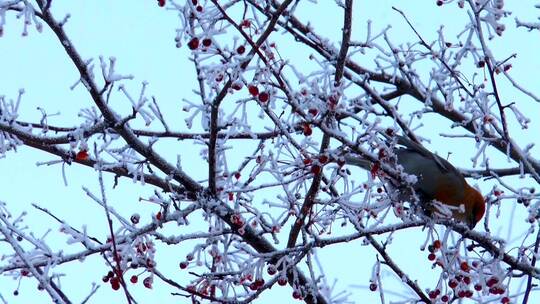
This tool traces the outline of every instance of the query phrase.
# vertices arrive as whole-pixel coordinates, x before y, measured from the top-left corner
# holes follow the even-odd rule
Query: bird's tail
[[[345,162],[348,164],[360,167],[366,170],[370,170],[371,169],[371,165],[372,163],[370,161],[363,158],[357,155],[348,154],[344,156],[345,158]]]
[[[429,151],[420,144],[413,141],[407,137],[398,135],[394,137],[391,137],[384,133],[380,133],[386,138],[388,147],[393,147],[400,146],[413,151],[429,159],[436,157]],[[347,153],[345,156],[345,162],[348,164],[360,167],[367,170],[371,170],[372,162],[358,155],[351,153]],[[434,160],[438,163],[441,162],[437,159]],[[444,167],[441,163],[441,167]]]

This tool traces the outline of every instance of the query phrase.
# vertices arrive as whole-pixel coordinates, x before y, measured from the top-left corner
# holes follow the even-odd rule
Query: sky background
[[[93,58],[99,76],[99,56],[117,58],[116,69],[119,73],[133,75],[134,79],[123,83],[132,96],[138,96],[143,81],[149,81],[148,93],[159,101],[169,122],[174,121],[183,99],[196,99],[193,90],[196,86],[193,65],[189,60],[190,52],[185,45],[176,49],[174,39],[179,20],[175,11],[158,7],[156,1],[97,1],[54,1],[53,14],[59,20],[69,11],[71,17],[65,27],[70,38],[83,58]],[[65,167],[68,185],[64,185],[61,165],[35,166],[40,162],[56,160],[54,156],[25,147],[19,147],[16,153],[10,152],[0,160],[0,199],[15,216],[27,210],[26,222],[37,237],[51,229],[48,239],[53,248],[75,253],[82,246],[65,246],[66,237],[58,232],[58,225],[53,219],[30,207],[32,203],[45,207],[78,229],[86,225],[90,233],[103,239],[108,230],[102,208],[90,200],[84,193],[82,185],[99,194],[97,172],[75,164]],[[76,126],[83,121],[77,115],[81,109],[94,105],[82,85],[69,89],[78,79],[78,74],[59,43],[47,27],[39,34],[32,25],[27,37],[22,37],[23,23],[13,12],[7,12],[3,35],[0,39],[0,94],[15,100],[20,89],[24,87],[19,120],[37,121],[42,117],[37,107],[43,107],[49,114],[60,112],[47,120],[51,125]],[[439,9],[432,1],[410,1],[355,1],[353,40],[362,41],[365,37],[367,20],[371,20],[374,33],[391,23],[390,38],[396,43],[416,40],[414,34],[399,14],[391,9],[393,5],[404,11],[425,40],[429,41],[436,37],[436,31],[443,23],[449,41],[462,29],[467,17],[454,3]],[[372,250],[356,241],[319,250],[318,255],[331,286],[335,282],[335,290],[353,293],[349,300],[379,302],[378,294],[366,291],[375,255]],[[498,59],[518,53],[510,73],[514,79],[536,94],[540,95],[538,72],[540,68],[538,54],[540,39],[537,32],[529,33],[523,29],[515,29],[513,17],[505,20],[507,29],[503,38],[490,44]],[[425,287],[432,287],[439,269],[431,270],[428,258],[418,259],[418,255],[428,255],[418,249],[426,236],[417,230],[401,232],[389,249],[390,255],[400,255],[399,265]],[[56,272],[65,272],[67,276],[61,283],[74,302],[81,302],[90,290],[92,281],[101,284],[101,277],[109,270],[98,255],[82,263],[70,263],[57,268]],[[304,0],[297,16],[303,21],[309,20],[318,33],[338,43],[341,36],[342,13],[336,9],[334,1],[322,0],[317,5]],[[138,200],[152,194],[152,188],[135,185],[128,179],[121,179],[118,188],[106,193],[112,206],[128,217],[133,211],[149,218],[157,209]],[[443,156],[452,151],[452,161],[460,167],[471,168],[466,151],[474,146],[435,136],[447,126],[444,121],[426,119],[419,133],[433,139],[429,148]],[[538,135],[539,105],[516,91],[506,81],[501,81],[502,99],[515,101],[533,121],[528,130],[522,131],[514,124],[509,125],[519,144],[534,141]],[[49,303],[48,295],[35,291],[36,281],[26,279],[21,282],[20,296],[12,297],[17,282],[7,277],[0,277],[0,295],[10,303]],[[184,170],[198,180],[206,179],[206,170],[200,156],[201,146],[170,141],[160,147],[165,151],[176,149],[185,162]],[[501,206],[499,235],[503,237],[517,237],[529,227],[523,220],[526,214],[512,214],[512,206]],[[298,64],[297,69],[309,71],[308,53],[282,37],[280,32],[275,32],[270,39],[277,41],[280,54]],[[152,291],[140,286],[131,289],[139,303],[184,301],[169,294],[171,290],[156,282]],[[170,250],[159,258],[160,270],[181,281],[187,275],[178,271],[178,263],[190,248],[186,244],[186,249]],[[540,13],[532,7],[537,1],[507,1],[506,8],[521,19],[534,22]],[[114,292],[104,283],[89,303],[120,303],[125,301],[122,292]],[[282,301],[291,303],[291,288],[276,287],[260,296],[261,304]],[[398,299],[405,291],[392,274],[383,274],[389,298]],[[116,93],[115,110],[129,110],[129,102]],[[490,155],[500,167],[511,167],[498,152]],[[485,192],[490,190],[494,181],[473,181]],[[529,180],[507,179],[515,185],[527,185]],[[175,130],[186,130],[182,119],[180,123],[170,127]],[[12,250],[0,243],[0,256]],[[107,185],[111,185],[112,178],[106,176]],[[175,162],[174,152],[168,159]],[[197,230],[196,222],[190,229]],[[540,299],[535,293],[533,299]],[[465,133],[456,129],[457,134]],[[192,131],[200,131],[197,126]]]

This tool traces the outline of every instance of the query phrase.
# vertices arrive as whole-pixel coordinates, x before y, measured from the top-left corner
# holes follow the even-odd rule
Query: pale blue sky
[[[60,20],[68,11],[72,16],[64,27],[83,58],[94,58],[96,75],[100,74],[98,56],[116,56],[116,71],[135,76],[134,80],[123,82],[131,95],[138,96],[142,81],[149,81],[148,95],[157,97],[173,130],[186,130],[179,112],[182,99],[194,99],[195,78],[188,47],[176,48],[174,44],[175,30],[179,22],[175,12],[158,7],[155,1],[55,1],[52,12]],[[56,157],[21,146],[17,153],[10,152],[0,162],[0,198],[16,216],[24,210],[29,211],[26,222],[38,237],[51,228],[48,239],[57,251],[64,247],[67,253],[79,250],[81,246],[65,246],[65,237],[58,233],[58,225],[50,218],[30,207],[33,202],[45,207],[77,228],[88,225],[88,232],[103,239],[108,232],[103,210],[89,199],[81,189],[83,185],[98,193],[97,172],[77,165],[65,166],[69,187],[64,186],[60,165],[36,167],[36,163],[56,159]],[[50,117],[49,124],[75,126],[82,121],[76,116],[80,108],[92,106],[92,102],[81,84],[73,90],[68,89],[77,79],[77,72],[58,42],[46,26],[40,35],[31,26],[28,37],[21,37],[23,23],[8,12],[3,36],[0,40],[0,94],[15,99],[20,88],[25,89],[21,105],[21,120],[38,121],[41,113],[35,107],[44,107],[48,113],[60,112],[59,116]],[[381,1],[357,1],[354,11],[353,41],[365,39],[365,23],[370,18],[374,32],[391,23],[390,37],[396,43],[413,39],[414,35],[401,16],[391,9],[392,5],[402,9],[426,40],[433,39],[440,24],[444,23],[449,41],[453,38],[452,33],[461,29],[465,15],[453,4],[440,9],[431,1]],[[379,295],[351,285],[368,285],[375,253],[358,240],[347,244],[319,249],[319,257],[330,284],[337,279],[336,291],[352,292],[351,301],[378,303]],[[512,76],[531,91],[540,96],[537,72],[540,68],[538,53],[540,42],[538,34],[515,29],[513,19],[507,18],[504,42],[494,42],[493,49],[498,58],[504,58],[515,52],[519,54],[513,62]],[[401,267],[424,287],[433,287],[439,269],[432,270],[424,252],[418,250],[426,235],[415,231],[401,231],[388,251],[397,257]],[[91,282],[101,283],[101,278],[108,270],[98,255],[82,263],[72,263],[59,267],[57,271],[66,273],[69,277],[61,282],[73,302],[80,302],[89,292]],[[341,36],[342,15],[333,1],[323,0],[317,5],[308,3],[298,12],[301,19],[310,21],[318,33],[338,43]],[[133,184],[125,178],[116,190],[108,192],[108,198],[115,209],[127,216],[133,212],[149,217],[156,207],[139,202],[139,197],[147,197],[153,193],[151,188]],[[539,105],[510,88],[506,82],[501,81],[502,97],[517,102],[533,121],[526,133],[511,125],[511,129],[521,143],[533,141],[538,132]],[[172,141],[160,148],[164,151],[177,150],[166,157],[174,163],[177,153],[182,155],[185,171],[197,179],[206,179],[206,167],[201,171],[200,146]],[[50,303],[47,295],[35,291],[36,282],[28,279],[22,281],[21,293],[16,299],[11,295],[17,283],[5,277],[0,279],[0,294],[10,303]],[[169,294],[171,290],[156,282],[153,290],[146,290],[140,285],[130,289],[139,303],[185,301]],[[452,161],[466,168],[472,167],[464,152],[473,146],[457,146],[440,137],[434,139],[430,148],[444,156],[449,151],[453,152]],[[307,52],[289,43],[279,44],[283,39],[278,31],[270,37],[278,42],[280,55],[300,63],[297,68],[305,71],[311,69],[306,60]],[[164,249],[167,255],[158,257],[160,269],[179,281],[186,277],[186,272],[179,272],[177,263],[187,253]],[[535,20],[539,12],[531,8],[536,1],[507,1],[507,9],[524,20]],[[292,302],[290,287],[275,287],[261,296],[261,303]],[[122,292],[113,292],[105,283],[89,303],[121,303],[125,301]],[[384,276],[386,290],[400,293],[404,292],[395,277],[390,274]],[[505,238],[511,207],[503,205],[500,232]],[[113,104],[116,110],[129,110],[129,104],[118,92]],[[524,216],[517,213],[514,222],[514,237],[529,227],[519,220]],[[418,131],[425,136],[437,135],[441,121],[435,126],[426,125]],[[501,155],[495,153],[491,156],[503,167],[509,166]],[[476,182],[483,191],[489,191],[493,182]],[[0,244],[0,255],[11,250]],[[388,299],[400,299],[389,292]],[[514,178],[513,183],[524,185]],[[198,230],[195,224],[190,230]]]

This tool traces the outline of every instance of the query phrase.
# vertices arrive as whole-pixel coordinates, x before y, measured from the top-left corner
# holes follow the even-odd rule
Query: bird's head
[[[477,223],[481,220],[485,212],[485,203],[484,199],[482,195],[479,191],[472,187],[466,184],[464,191],[465,191],[464,200],[465,202],[467,218],[464,219],[466,223],[470,229],[473,229]]]

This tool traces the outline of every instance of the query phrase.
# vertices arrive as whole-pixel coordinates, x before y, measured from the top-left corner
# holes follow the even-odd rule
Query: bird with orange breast
[[[403,136],[396,136],[397,143],[401,147],[396,147],[392,150],[395,157],[395,163],[402,166],[405,173],[416,176],[417,180],[412,186],[419,198],[423,208],[429,214],[433,214],[435,208],[431,202],[435,201],[439,202],[451,212],[451,217],[459,221],[465,223],[471,230],[480,221],[485,212],[485,202],[483,197],[479,191],[468,184],[465,179],[462,173],[446,160],[429,151],[421,145]],[[349,164],[361,167],[367,170],[373,170],[373,163],[359,156],[349,153],[345,158],[345,162]],[[385,178],[385,182],[391,186],[393,180]],[[400,189],[397,187],[390,187],[394,189]]]

